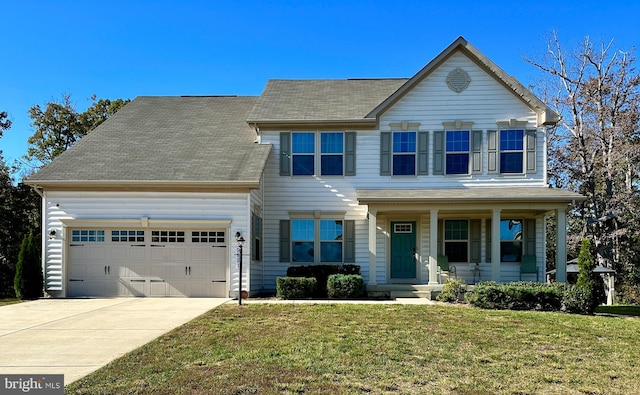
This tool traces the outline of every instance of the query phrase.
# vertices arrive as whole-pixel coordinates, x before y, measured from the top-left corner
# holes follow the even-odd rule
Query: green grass
[[[556,313],[492,311],[461,307],[413,305],[327,305],[287,304],[265,305],[248,304],[243,306],[225,305],[210,312],[129,354],[67,387],[67,394],[442,394],[630,394],[639,392],[640,356],[640,320],[600,316],[590,317]]]
[[[608,314],[629,316],[633,316],[640,317],[640,306],[636,305],[613,305],[609,306],[605,305],[601,305],[596,308],[596,313],[601,314]]]
[[[18,299],[0,299],[0,306],[2,306],[12,304],[19,303],[22,301]]]

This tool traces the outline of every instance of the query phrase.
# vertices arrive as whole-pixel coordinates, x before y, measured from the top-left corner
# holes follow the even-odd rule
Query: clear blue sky
[[[588,35],[596,42],[614,40],[616,47],[627,50],[640,43],[640,1],[591,1],[500,1],[496,0],[442,1],[205,1],[183,0],[128,1],[6,0],[1,7],[0,111],[7,111],[14,125],[0,140],[0,147],[8,164],[27,152],[26,140],[33,133],[28,115],[29,107],[60,99],[63,94],[71,94],[78,110],[85,110],[93,93],[99,98],[134,98],[140,95],[211,95],[220,94],[259,95],[269,79],[410,77],[460,35],[526,85],[534,83],[539,74],[536,69],[522,61],[523,56],[533,57],[545,52],[545,39],[554,28],[569,47]]]

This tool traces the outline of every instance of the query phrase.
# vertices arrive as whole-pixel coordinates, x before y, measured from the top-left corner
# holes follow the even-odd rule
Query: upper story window
[[[280,137],[281,156],[280,161],[280,175],[306,176],[311,175],[332,176],[355,175],[355,132],[283,132]]]
[[[446,174],[469,174],[469,160],[470,138],[470,131],[446,131]]]
[[[291,133],[291,146],[293,175],[315,175],[315,170],[314,166],[315,162],[315,133]]]
[[[335,132],[327,132],[323,133],[320,133],[320,138],[321,142],[320,145],[321,159],[320,163],[321,171],[321,175],[343,175],[343,168],[344,138],[343,133]]]
[[[524,130],[501,130],[499,143],[500,149],[500,173],[523,173],[524,153]]]
[[[393,175],[415,175],[416,159],[416,132],[393,132],[392,153],[393,151]]]

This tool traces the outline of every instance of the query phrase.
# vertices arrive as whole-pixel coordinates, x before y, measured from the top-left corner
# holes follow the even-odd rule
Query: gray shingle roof
[[[291,80],[271,79],[267,84],[255,107],[248,116],[248,122],[273,121],[337,121],[363,119],[369,113],[405,83],[409,79],[355,79],[333,80]]]
[[[422,189],[406,190],[391,189],[385,190],[370,189],[366,190],[357,190],[357,197],[360,204],[383,203],[439,203],[456,203],[511,202],[525,202],[529,201],[548,202],[561,202],[582,201],[587,198],[572,191],[553,188],[541,187],[477,187],[473,188]]]
[[[247,115],[256,102],[257,97],[138,97],[60,156],[25,181],[30,184],[43,184],[59,181],[123,181],[176,182],[183,181],[208,183],[241,182],[254,183],[260,180],[271,146],[255,144],[256,134],[246,123]]]

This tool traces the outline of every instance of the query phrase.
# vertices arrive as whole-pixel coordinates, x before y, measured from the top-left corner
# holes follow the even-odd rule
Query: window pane
[[[468,262],[468,255],[467,251],[468,247],[468,243],[466,242],[445,242],[445,254],[448,258],[449,262]]]
[[[504,242],[504,240],[501,244],[501,262],[520,262],[522,254],[522,242],[518,241],[510,241]]]
[[[335,133],[321,133],[321,153],[343,153],[343,134],[337,132]]]
[[[321,175],[343,175],[343,155],[321,155]]]
[[[293,175],[314,175],[314,156],[310,155],[293,155]]]
[[[415,175],[415,155],[393,155],[393,175]]]
[[[292,153],[314,153],[314,139],[315,133],[292,133]]]
[[[504,241],[507,240],[522,240],[523,236],[522,231],[523,229],[522,220],[518,219],[507,219],[501,220],[500,227],[500,239]]]
[[[466,152],[465,154],[446,154],[446,174],[468,174],[469,164],[469,156]]]
[[[415,153],[416,149],[416,132],[393,132],[393,153],[402,153],[406,152],[411,153]]]
[[[446,152],[469,152],[469,131],[446,131]]]
[[[314,242],[297,242],[293,241],[292,244],[292,262],[314,262]]]
[[[523,151],[523,140],[524,130],[504,130],[500,132],[500,151],[509,150],[516,150]]]
[[[330,220],[320,220],[320,236],[321,240],[342,240],[342,221]]]
[[[504,152],[500,154],[500,173],[523,173],[523,152]]]
[[[291,220],[292,234],[292,240],[297,241],[299,240],[312,241],[314,240],[314,220],[310,219],[310,220]]]
[[[447,220],[445,223],[445,240],[468,240],[468,222],[465,220]]]
[[[342,242],[321,242],[321,256],[320,258],[322,262],[342,262]]]

